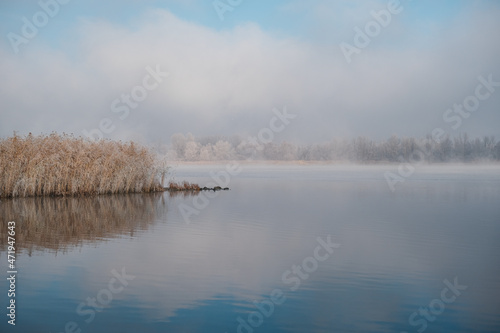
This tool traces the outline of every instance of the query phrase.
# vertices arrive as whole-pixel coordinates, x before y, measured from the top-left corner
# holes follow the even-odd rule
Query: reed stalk
[[[132,142],[125,143],[108,140],[93,141],[79,137],[65,134],[55,134],[35,136],[30,133],[25,137],[15,135],[5,139],[0,139],[0,197],[61,196],[89,195],[163,191],[162,179],[167,171],[165,163],[157,158],[155,154],[146,148]]]

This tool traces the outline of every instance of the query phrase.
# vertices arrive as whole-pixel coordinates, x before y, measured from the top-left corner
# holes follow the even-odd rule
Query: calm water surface
[[[16,327],[7,324],[7,279],[0,280],[3,311],[0,332],[246,332],[500,332],[500,166],[451,166],[421,167],[392,192],[384,179],[384,171],[397,171],[397,166],[244,166],[240,174],[230,177],[230,190],[194,196],[161,194],[105,196],[94,198],[35,198],[0,201],[1,241],[0,266],[7,276],[7,221],[16,221],[17,260],[16,303]],[[174,167],[173,177],[177,180],[191,180],[203,186],[212,182],[210,172],[216,174],[225,169],[223,165]]]

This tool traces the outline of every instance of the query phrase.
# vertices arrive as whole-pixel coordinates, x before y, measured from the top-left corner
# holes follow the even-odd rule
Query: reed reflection
[[[167,204],[163,193],[152,193],[150,194],[135,194],[109,195],[90,197],[40,197],[9,199],[0,201],[0,249],[7,249],[7,221],[16,221],[16,250],[20,253],[25,250],[30,256],[33,251],[45,250],[54,251],[64,251],[77,246],[127,234],[133,236],[138,231],[146,229],[158,220],[166,220]]]

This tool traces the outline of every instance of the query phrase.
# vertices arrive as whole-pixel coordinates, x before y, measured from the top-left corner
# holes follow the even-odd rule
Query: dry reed
[[[57,134],[34,136],[30,133],[27,137],[14,136],[6,139],[0,139],[0,197],[56,196],[146,192],[163,191],[162,181],[167,169],[156,157],[153,153],[146,148],[132,142],[126,143],[107,140],[94,141],[65,134],[61,135]]]
[[[167,190],[172,191],[199,191],[201,190],[198,184],[193,184],[186,181],[185,181],[181,183],[174,182],[170,182],[168,188],[167,186]]]

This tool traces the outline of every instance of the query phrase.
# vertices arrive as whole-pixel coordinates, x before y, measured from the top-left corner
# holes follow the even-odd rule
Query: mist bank
[[[444,136],[438,140],[430,135],[423,138],[401,137],[394,135],[385,140],[377,141],[364,137],[358,137],[350,139],[334,139],[327,142],[311,144],[297,144],[285,141],[279,142],[265,142],[265,140],[245,139],[240,136],[217,136],[195,137],[190,134],[173,134],[170,145],[156,147],[169,161],[202,162],[233,160],[266,161],[312,161],[368,163],[375,163],[413,161],[432,163],[448,163],[491,162],[500,161],[500,142],[492,136],[487,136],[471,138],[464,132],[455,137]]]

